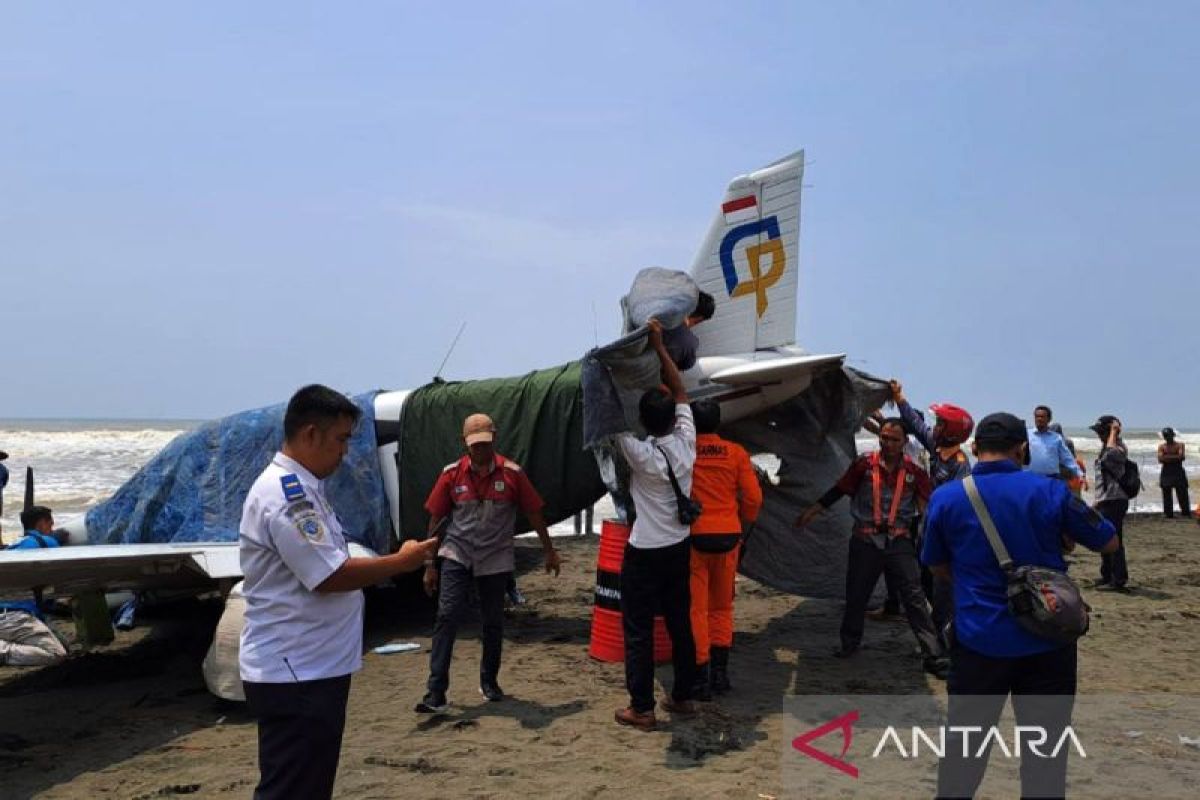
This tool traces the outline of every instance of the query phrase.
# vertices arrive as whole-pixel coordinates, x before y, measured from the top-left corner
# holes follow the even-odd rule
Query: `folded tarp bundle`
[[[285,403],[213,420],[175,438],[109,499],[89,511],[86,520],[89,541],[96,544],[236,541],[245,498],[255,480],[282,445]],[[347,538],[382,554],[390,550],[391,522],[378,461],[372,392],[352,398],[362,413],[340,468],[326,480],[326,493],[347,534]]]
[[[582,377],[584,412],[583,439],[588,448],[606,443],[608,438],[624,431],[642,432],[638,420],[637,406],[642,393],[660,384],[660,364],[657,356],[648,344],[646,325],[650,318],[656,318],[666,330],[678,328],[697,305],[698,287],[687,273],[652,267],[638,273],[628,295],[622,299],[626,335],[612,343],[592,350],[583,358]]]

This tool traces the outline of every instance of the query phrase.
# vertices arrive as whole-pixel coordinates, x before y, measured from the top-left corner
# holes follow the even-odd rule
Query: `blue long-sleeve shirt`
[[[935,488],[951,481],[964,479],[972,471],[968,457],[958,447],[948,459],[943,457],[936,444],[932,431],[926,423],[922,415],[904,399],[896,405],[907,432],[918,439],[930,455],[930,476]]]
[[[1030,463],[1026,470],[1050,477],[1059,477],[1062,469],[1077,477],[1084,477],[1061,435],[1049,430],[1042,432],[1035,428],[1028,431]]]

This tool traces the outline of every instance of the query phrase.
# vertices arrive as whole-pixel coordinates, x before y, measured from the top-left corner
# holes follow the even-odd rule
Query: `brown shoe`
[[[643,712],[637,712],[631,707],[626,707],[617,711],[614,716],[617,723],[623,725],[630,726],[645,731],[651,731],[655,729],[657,723],[655,715],[653,711]]]
[[[681,701],[677,701],[669,696],[660,701],[660,706],[666,711],[674,715],[686,716],[695,714],[697,710],[693,701],[689,700]]]

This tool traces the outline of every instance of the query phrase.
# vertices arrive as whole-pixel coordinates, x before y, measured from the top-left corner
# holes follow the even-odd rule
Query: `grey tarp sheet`
[[[851,525],[848,502],[842,500],[802,531],[793,526],[798,514],[834,485],[856,456],[854,435],[869,412],[881,406],[890,396],[887,383],[847,367],[818,375],[808,389],[798,397],[755,416],[722,427],[722,435],[743,445],[751,453],[772,453],[780,459],[778,486],[764,485],[764,505],[747,545],[740,572],[778,590],[805,596],[843,599],[847,554]]]
[[[696,306],[698,290],[694,281],[686,273],[658,268],[647,268],[638,273],[628,295],[622,299],[627,334],[613,343],[595,349],[586,354],[583,361],[582,383],[584,402],[583,440],[589,448],[601,444],[610,437],[624,431],[640,432],[637,408],[638,400],[647,389],[660,385],[660,365],[657,356],[649,346],[645,325],[651,317],[657,318],[666,330],[678,327]]]
[[[544,516],[550,525],[591,506],[604,492],[592,455],[582,447],[583,413],[579,361],[517,377],[463,382],[434,382],[415,391],[405,402],[401,418],[400,458],[401,470],[401,539],[424,535],[429,520],[423,506],[443,467],[465,455],[461,423],[471,413],[482,412],[491,416],[497,428],[495,450],[520,464],[545,501]],[[517,532],[529,530],[526,519],[519,519]]]
[[[94,544],[236,541],[245,497],[256,479],[282,445],[285,403],[210,421],[174,439],[107,500],[87,512],[86,523],[89,541]],[[363,412],[349,446],[349,452],[338,470],[326,480],[327,495],[350,539],[383,554],[388,551],[391,524],[377,456],[372,392],[351,398]]]

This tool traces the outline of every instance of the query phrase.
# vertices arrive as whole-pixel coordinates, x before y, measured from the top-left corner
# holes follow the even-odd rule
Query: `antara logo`
[[[777,217],[773,216],[734,227],[726,234],[720,246],[719,255],[728,293],[731,298],[755,294],[757,315],[761,318],[768,307],[767,290],[780,280],[786,268],[786,257]],[[745,246],[745,254],[751,278],[743,282],[739,277],[734,258],[735,249],[742,240],[757,237],[766,233],[767,241]],[[737,204],[756,199],[749,197],[724,203],[723,208],[727,219],[734,213],[741,211],[744,207]],[[763,262],[769,258],[769,265],[764,271]]]
[[[1081,758],[1087,758],[1087,753],[1073,728],[1068,724],[1056,738],[1052,738],[1044,727],[1016,725],[1007,741],[997,726],[943,726],[932,729],[933,733],[914,725],[909,731],[908,748],[896,727],[887,725],[871,753],[870,758],[876,759],[889,750],[903,760],[919,759],[925,753],[936,758],[945,758],[948,748],[947,733],[959,740],[962,758],[985,760],[993,744],[1005,759],[1019,759],[1026,750],[1031,757],[1056,759],[1064,749],[1073,749]],[[845,759],[854,737],[853,725],[860,719],[860,712],[855,709],[795,738],[792,742],[793,748],[808,757],[855,778],[859,777],[859,768]],[[815,748],[811,742],[833,732],[841,732],[841,753],[836,757]]]

